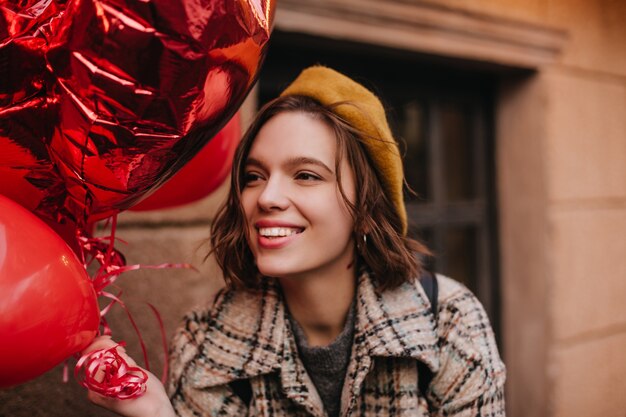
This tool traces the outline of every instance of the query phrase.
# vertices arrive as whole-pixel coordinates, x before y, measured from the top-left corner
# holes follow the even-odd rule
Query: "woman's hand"
[[[176,417],[168,397],[162,384],[156,376],[149,372],[144,370],[148,376],[145,393],[137,398],[120,400],[120,399],[107,397],[92,391],[88,391],[88,399],[95,404],[126,417]],[[117,344],[108,336],[99,336],[81,353],[84,355],[93,351],[103,349],[108,349],[113,347]],[[137,366],[134,360],[127,355],[123,347],[118,346],[117,351],[130,366]]]

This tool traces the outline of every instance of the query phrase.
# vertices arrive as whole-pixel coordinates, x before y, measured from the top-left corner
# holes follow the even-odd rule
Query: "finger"
[[[119,345],[116,349],[118,353],[127,363],[129,365],[134,367],[138,365],[137,364],[130,356],[129,357],[124,347],[120,346]]]
[[[119,345],[108,336],[100,336],[95,338],[89,346],[82,351],[82,355],[86,355],[92,352],[105,349],[109,349],[117,346],[116,350],[121,357],[126,361],[128,365],[133,366],[137,366],[137,363],[127,354],[126,350],[123,346]]]
[[[116,342],[113,341],[110,336],[98,336],[92,341],[90,345],[85,348],[82,353],[84,355],[97,350],[110,348],[116,345]]]
[[[87,391],[87,396],[89,401],[97,405],[104,406],[105,408],[106,404],[110,403],[110,399],[105,396],[104,396],[93,391]]]

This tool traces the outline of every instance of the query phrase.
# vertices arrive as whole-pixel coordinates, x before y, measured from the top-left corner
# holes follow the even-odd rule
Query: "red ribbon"
[[[141,333],[130,312],[120,298],[121,292],[116,295],[104,290],[109,286],[113,285],[121,273],[141,269],[188,268],[195,269],[189,264],[127,265],[124,256],[114,247],[117,218],[113,216],[111,222],[111,236],[99,237],[91,237],[79,231],[78,239],[82,250],[83,261],[86,269],[95,260],[101,265],[92,278],[92,283],[97,295],[111,299],[110,303],[101,310],[101,318],[102,334],[110,335],[111,331],[106,320],[105,316],[114,304],[120,305],[126,313],[139,339],[146,369],[150,370],[148,359],[147,350]],[[146,390],[147,374],[141,368],[130,366],[116,350],[117,346],[124,346],[124,341],[112,348],[99,350],[83,355],[78,361],[73,372],[80,384],[91,390],[105,396],[121,399],[126,399],[140,397]],[[165,355],[163,371],[161,381],[165,383],[168,367],[167,343],[163,323],[159,313],[155,307],[148,303],[158,321]]]
[[[148,376],[141,368],[129,365],[116,349],[126,345],[122,342],[108,349],[102,349],[94,351],[82,356],[76,365],[74,372],[76,378],[79,383],[91,391],[95,392],[104,396],[117,398],[122,400],[140,397],[146,390],[146,384]]]

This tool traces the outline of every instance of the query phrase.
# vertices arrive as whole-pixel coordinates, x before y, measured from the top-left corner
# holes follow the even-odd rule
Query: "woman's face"
[[[323,122],[301,112],[284,112],[273,117],[262,127],[252,145],[244,167],[244,187],[242,191],[242,202],[249,227],[249,244],[260,272],[264,275],[282,278],[311,276],[321,274],[332,274],[346,270],[353,260],[354,244],[352,239],[353,221],[348,209],[339,192],[335,167],[337,141],[331,128]],[[340,164],[343,191],[350,201],[355,202],[355,182],[353,173],[344,157]]]

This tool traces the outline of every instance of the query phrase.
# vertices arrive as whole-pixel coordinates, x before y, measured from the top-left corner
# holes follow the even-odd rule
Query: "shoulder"
[[[205,338],[205,332],[219,321],[224,320],[230,321],[232,316],[246,316],[253,317],[255,313],[254,308],[258,303],[259,296],[254,293],[246,291],[239,291],[227,288],[223,288],[216,293],[212,303],[208,305],[193,309],[184,316],[181,323],[174,336],[174,340],[181,339],[186,344],[197,345],[203,342]]]
[[[259,313],[268,303],[273,304],[278,302],[274,289],[264,288],[256,290],[252,289],[239,289],[221,288],[216,294],[211,304],[191,310],[184,317],[176,335],[182,333],[189,336],[194,335],[188,342],[200,342],[204,339],[203,331],[218,325],[233,325],[245,331],[248,327],[252,327],[257,323]]]
[[[481,303],[473,293],[464,285],[450,278],[437,274],[438,284],[438,337],[444,341],[448,340],[458,342],[464,341],[468,350],[476,349],[485,356],[498,355],[494,334],[488,317]]]
[[[186,370],[187,364],[207,354],[207,349],[221,351],[216,353],[222,354],[233,345],[247,338],[258,330],[259,315],[268,301],[265,296],[268,291],[258,290],[244,290],[223,288],[216,295],[212,304],[191,311],[184,316],[170,343],[170,358],[171,364],[170,371],[171,379],[176,381]]]
[[[499,396],[502,392],[505,379],[505,367],[499,355],[493,331],[486,313],[481,303],[472,292],[460,283],[442,275],[438,275],[439,296],[438,301],[437,333],[440,352],[440,370],[435,377],[431,386],[432,394],[444,409],[453,409],[468,404],[482,396]]]
[[[451,278],[437,274],[438,290],[438,314],[443,315],[439,319],[445,324],[452,324],[446,322],[446,319],[454,317],[454,318],[471,327],[478,324],[488,327],[491,332],[491,327],[485,311],[481,303],[473,293],[463,284]]]
[[[170,384],[180,380],[190,362],[194,361],[198,356],[207,334],[213,324],[213,320],[217,313],[224,305],[225,301],[232,297],[227,289],[223,287],[216,295],[212,303],[205,306],[196,308],[186,313],[171,339],[169,351],[170,363],[169,372],[170,390],[174,389]]]
[[[176,389],[175,384],[204,388],[227,384],[236,379],[247,378],[270,372],[279,365],[284,337],[284,308],[276,287],[272,282],[268,281],[258,290],[238,289],[226,289],[218,293],[212,306],[188,313],[173,338],[170,347],[170,392]]]

